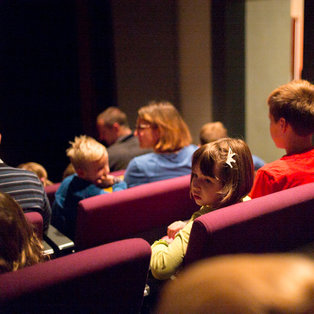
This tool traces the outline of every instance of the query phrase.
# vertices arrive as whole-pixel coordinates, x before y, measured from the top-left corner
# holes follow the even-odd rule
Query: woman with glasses
[[[198,146],[191,144],[191,134],[186,124],[175,107],[168,101],[160,102],[152,101],[146,106],[139,109],[135,134],[139,140],[141,148],[152,148],[154,152],[136,157],[131,160],[126,170],[124,178],[129,187],[151,182],[172,178],[189,174],[191,173],[191,163],[192,155]]]

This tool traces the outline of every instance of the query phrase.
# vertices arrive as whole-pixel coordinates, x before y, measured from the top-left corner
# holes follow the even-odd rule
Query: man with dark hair
[[[50,221],[51,217],[51,208],[45,191],[42,183],[39,179],[36,174],[30,171],[22,169],[11,167],[7,165],[0,159],[0,191],[8,194],[17,201],[17,202],[22,208],[24,212],[33,211],[37,211],[42,215],[43,219],[43,226],[45,233],[49,226]],[[0,135],[0,144],[1,142],[1,133]]]
[[[108,107],[107,109],[98,115],[96,122],[99,136],[99,140],[103,141],[106,144],[109,157],[109,162],[110,172],[125,169],[126,169],[129,162],[133,157],[151,152],[151,150],[145,149],[141,149],[139,146],[138,138],[134,136],[133,132],[129,126],[126,114],[116,107]]]

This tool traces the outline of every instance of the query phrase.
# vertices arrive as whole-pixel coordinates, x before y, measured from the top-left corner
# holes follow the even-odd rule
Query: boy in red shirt
[[[253,187],[249,195],[252,199],[258,197],[304,184],[314,182],[314,150],[312,142],[312,136],[314,132],[314,85],[307,81],[303,80],[297,80],[281,86],[273,91],[268,98],[270,126],[270,132],[275,145],[286,150],[286,155],[278,160],[267,164],[258,170],[255,179]]]

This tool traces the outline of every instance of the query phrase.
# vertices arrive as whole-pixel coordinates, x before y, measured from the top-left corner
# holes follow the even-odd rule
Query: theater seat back
[[[24,214],[26,219],[34,228],[34,230],[39,239],[43,239],[43,219],[41,214],[37,212],[25,212]]]
[[[81,201],[78,206],[78,210],[75,243],[78,250],[85,249],[97,245],[130,237],[140,236],[150,242],[165,234],[167,225],[176,220],[189,219],[194,211],[199,208],[190,197],[189,193],[190,175],[170,179],[146,184],[145,184],[109,194],[92,197]]]
[[[51,185],[45,187],[45,190],[49,201],[51,206],[53,205],[55,198],[55,194],[59,187],[60,187],[61,183],[59,182],[60,183],[55,183]]]
[[[314,241],[314,183],[299,186],[245,202],[226,207],[204,215],[196,219],[193,224],[189,242],[185,259],[185,264],[189,264],[197,260],[208,257],[225,254],[246,253],[286,252],[308,243]]]
[[[13,272],[0,275],[0,313],[7,313],[126,313],[139,313],[142,304],[144,289],[148,271],[151,252],[149,244],[142,239],[129,239],[104,245],[32,266]]]

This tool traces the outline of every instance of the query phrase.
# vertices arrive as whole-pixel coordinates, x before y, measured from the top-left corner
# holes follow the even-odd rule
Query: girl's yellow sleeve
[[[155,242],[152,246],[152,253],[150,265],[151,271],[153,275],[156,279],[164,280],[170,278],[174,274],[175,274],[181,264],[186,253],[188,242],[193,222],[192,220],[180,231],[179,231],[174,240],[169,244],[164,240],[155,241]]]

